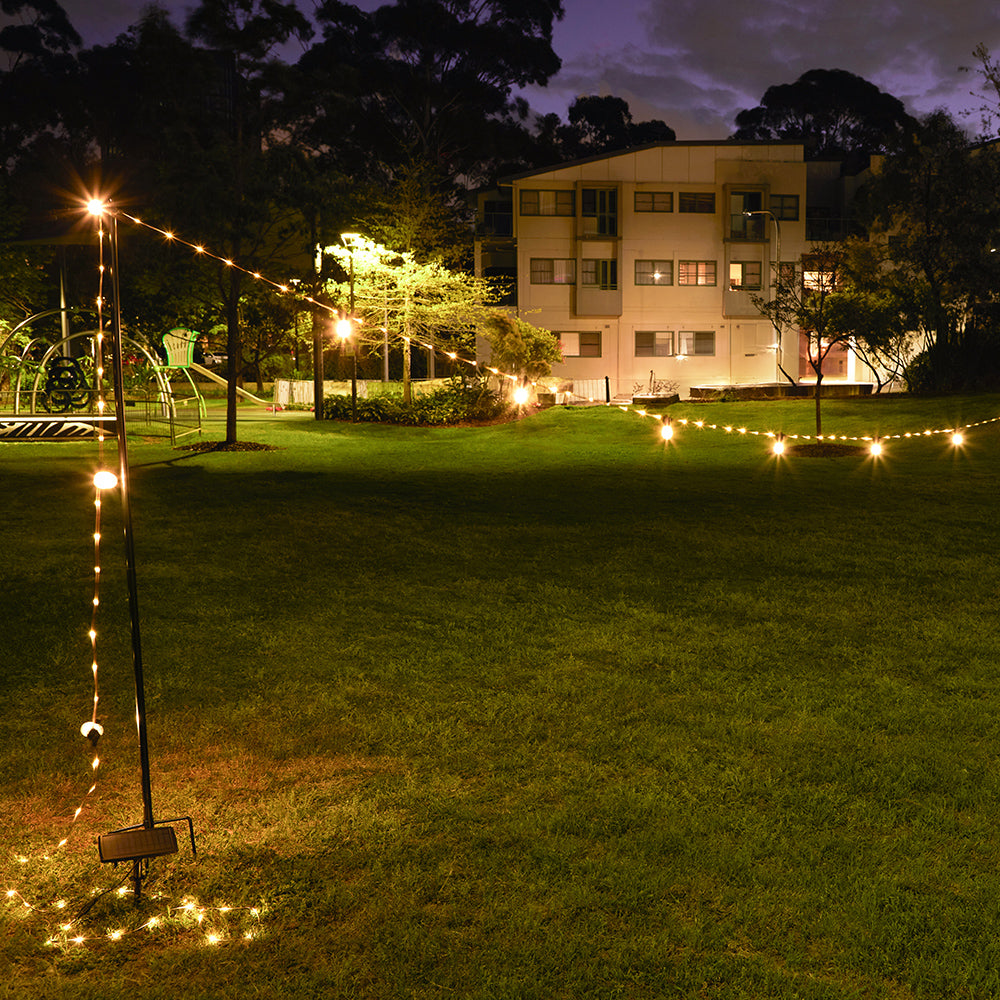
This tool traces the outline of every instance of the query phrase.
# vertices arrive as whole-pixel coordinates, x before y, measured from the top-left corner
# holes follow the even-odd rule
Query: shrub
[[[438,426],[469,422],[473,423],[491,420],[501,416],[507,411],[508,405],[497,392],[489,388],[485,379],[455,376],[439,388],[415,397],[410,404],[405,404],[399,396],[389,394],[357,399],[357,418],[359,422],[376,422],[409,425]],[[352,401],[349,395],[331,395],[324,398],[324,414],[327,419],[350,420],[352,416]]]

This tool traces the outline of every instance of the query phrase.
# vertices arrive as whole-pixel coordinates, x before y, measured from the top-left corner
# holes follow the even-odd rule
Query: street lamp
[[[781,234],[779,221],[771,210],[747,210],[742,213],[747,217],[758,216],[768,216],[773,223],[775,231],[775,276],[772,288],[777,288],[781,279]],[[776,355],[776,365],[778,370],[775,381],[779,381],[778,374],[781,370],[781,330],[780,315],[775,315],[777,320],[774,324],[777,336]]]
[[[348,318],[341,318],[335,325],[336,332],[342,343],[346,343],[355,329],[357,322],[355,311],[354,254],[355,249],[361,237],[354,233],[343,233],[340,238],[349,251],[349,277],[350,313]],[[352,424],[357,422],[357,341],[352,344]]]

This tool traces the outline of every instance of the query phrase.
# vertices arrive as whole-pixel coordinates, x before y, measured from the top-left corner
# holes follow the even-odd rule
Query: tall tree
[[[635,122],[626,101],[619,97],[590,95],[577,97],[568,110],[568,125],[559,130],[558,136],[566,152],[574,156],[586,156],[621,150],[651,142],[676,140],[675,132],[661,120]]]
[[[81,39],[57,0],[1,0],[0,9],[14,21],[0,29],[0,49],[7,65],[0,67],[0,106],[5,110],[0,122],[0,169],[12,170],[17,159],[41,133],[55,131],[64,126],[67,107],[66,97],[76,76],[74,53],[81,44]]]
[[[491,129],[512,114],[514,87],[545,83],[561,66],[552,48],[553,23],[563,15],[562,0],[400,0],[367,13],[341,0],[325,0],[316,11],[325,37],[302,61],[307,67],[340,59],[355,68],[363,128],[384,161],[400,162],[414,156],[438,165],[450,177],[468,176],[478,183],[481,163]]]
[[[982,377],[983,344],[978,340],[983,326],[976,320],[1000,283],[1000,254],[997,250],[1000,231],[1000,154],[990,145],[971,149],[963,131],[947,114],[938,111],[920,123],[917,141],[896,155],[887,158],[863,193],[871,231],[888,238],[893,261],[913,288],[920,304],[917,322],[924,335],[938,389],[958,388]]]
[[[203,174],[204,186],[201,193],[216,202],[212,217],[219,222],[214,243],[230,259],[246,265],[262,267],[279,252],[278,243],[287,251],[291,250],[293,219],[280,217],[275,191],[280,189],[280,173],[275,173],[266,138],[279,129],[269,115],[275,105],[271,99],[282,78],[282,66],[273,56],[274,49],[294,37],[307,40],[313,28],[293,3],[280,0],[203,0],[187,19],[188,34],[219,54],[219,128],[202,153],[210,167]],[[226,313],[229,392],[227,402],[226,443],[236,442],[237,382],[242,354],[239,305],[245,275],[242,269],[222,266],[217,277]]]
[[[768,141],[781,140],[802,140],[808,159],[826,159],[852,156],[862,158],[875,153],[886,153],[897,148],[909,138],[916,123],[900,101],[859,76],[840,69],[814,69],[803,74],[793,83],[769,87],[757,107],[738,112],[734,140]]]

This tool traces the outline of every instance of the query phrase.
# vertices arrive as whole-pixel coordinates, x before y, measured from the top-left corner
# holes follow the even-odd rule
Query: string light
[[[951,444],[955,447],[962,447],[966,442],[966,431],[1000,422],[1000,416],[965,425],[961,428],[926,429],[916,432],[911,431],[879,436],[832,434],[824,435],[788,434],[707,422],[702,419],[676,418],[676,423],[683,426],[691,426],[704,430],[717,430],[729,434],[736,434],[747,437],[765,437],[773,440],[771,451],[778,455],[786,453],[788,440],[822,443],[848,442],[866,444],[868,452],[873,458],[884,454],[884,440],[911,440],[917,438],[928,438],[940,435],[948,435]],[[633,413],[641,417],[651,416],[646,410],[619,404],[618,409],[626,413]],[[654,414],[655,420],[667,419]],[[661,436],[665,432],[661,427]]]
[[[226,942],[249,942],[261,938],[265,932],[264,917],[269,911],[267,906],[206,905],[196,899],[184,898],[178,903],[171,903],[162,895],[155,897],[161,904],[161,911],[143,919],[133,926],[123,926],[119,919],[103,928],[87,929],[80,926],[80,916],[66,920],[68,901],[60,898],[43,905],[32,904],[18,889],[7,889],[5,895],[7,905],[22,919],[32,916],[45,921],[45,946],[66,951],[86,945],[97,946],[103,943],[117,943],[142,932],[191,932],[197,934],[205,946],[217,946]],[[121,885],[114,892],[120,899],[134,895],[131,888]],[[93,889],[95,899],[107,891]],[[83,907],[83,912],[90,908],[91,903]]]

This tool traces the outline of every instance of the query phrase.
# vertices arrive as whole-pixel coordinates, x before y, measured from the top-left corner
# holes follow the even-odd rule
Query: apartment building
[[[565,359],[555,373],[582,386],[607,383],[618,397],[629,395],[647,385],[675,388],[685,396],[692,387],[763,384],[787,381],[780,370],[797,379],[811,376],[798,330],[777,331],[752,303],[752,294],[768,297],[776,270],[808,274],[810,246],[841,234],[846,202],[857,179],[841,177],[840,163],[806,163],[802,143],[748,143],[702,141],[661,143],[506,177],[498,194],[481,201],[476,260],[480,273],[516,275],[516,310],[523,319],[558,334]],[[849,351],[830,357],[824,378],[854,381],[859,372]]]

